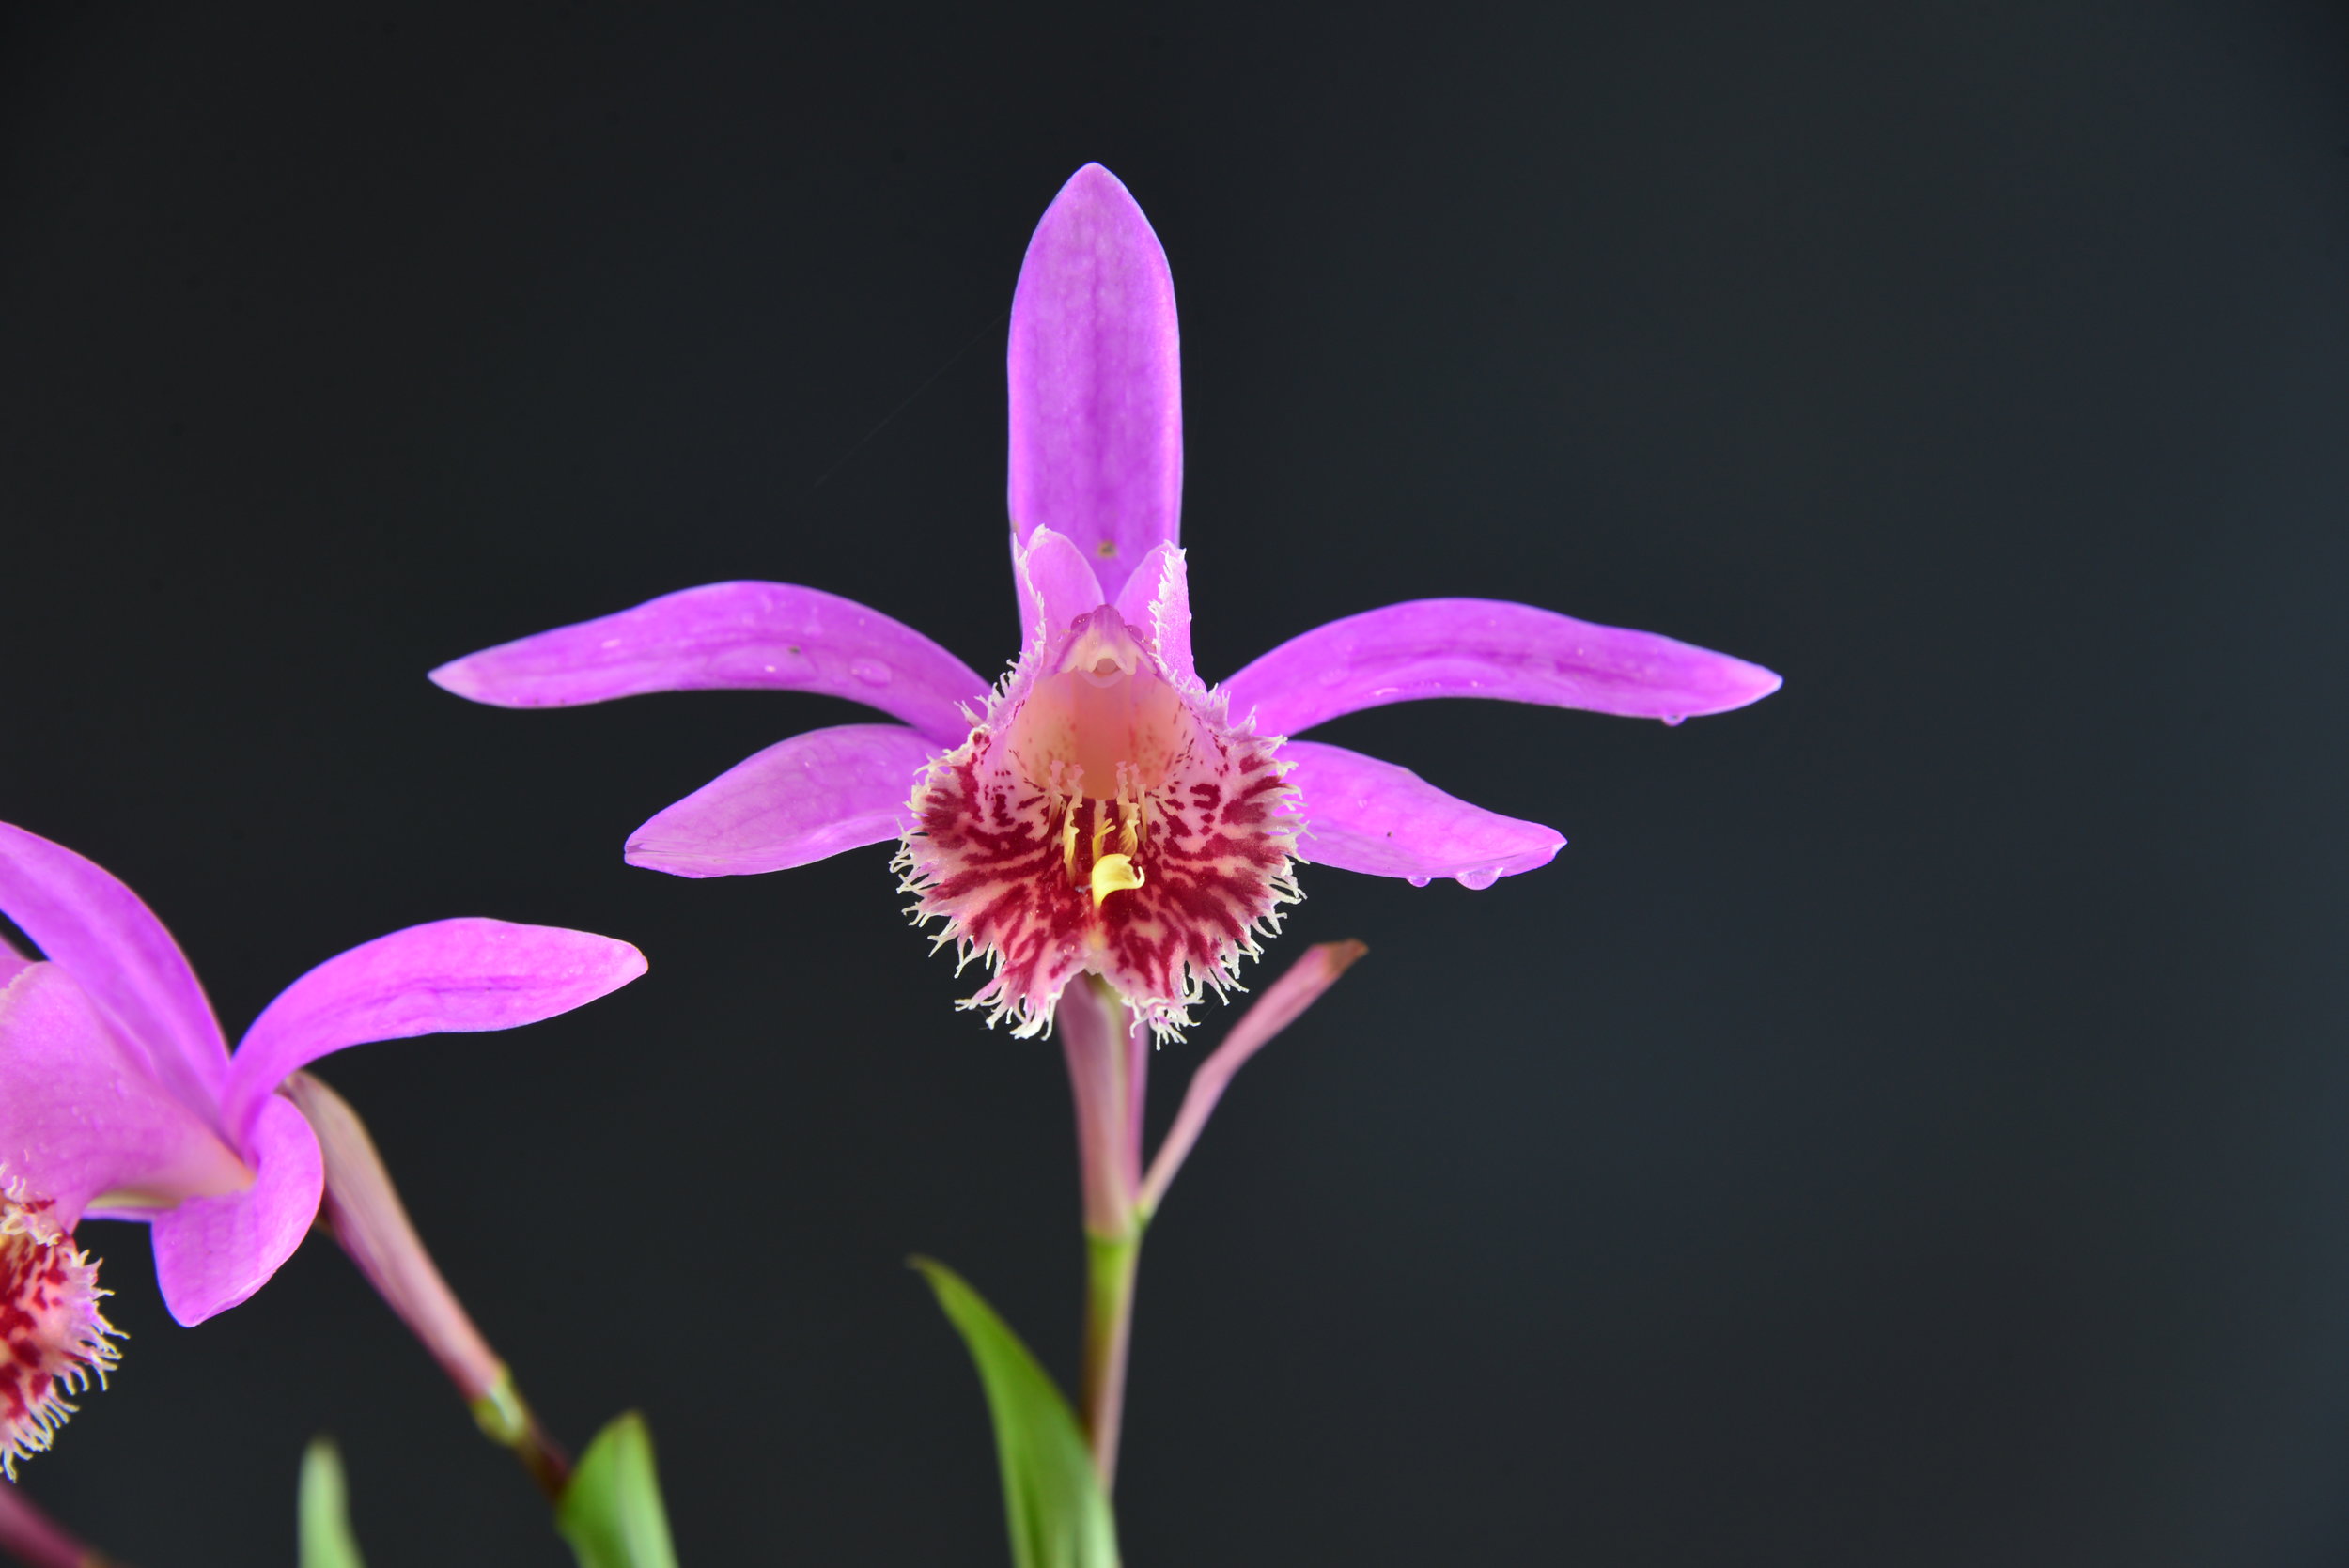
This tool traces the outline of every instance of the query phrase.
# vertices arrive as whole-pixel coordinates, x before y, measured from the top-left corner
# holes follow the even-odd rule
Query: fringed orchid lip
[[[1163,1036],[1189,1026],[1188,1008],[1210,989],[1222,993],[1297,892],[1290,869],[1297,828],[1273,740],[1230,723],[1222,704],[1159,656],[1156,638],[1105,602],[1056,623],[1047,597],[1044,628],[962,745],[934,763],[914,788],[898,864],[917,919],[944,922],[936,940],[991,966],[990,982],[964,1003],[1030,1037],[1047,1027],[1063,987],[1080,973],[1098,973]]]
[[[96,1264],[54,1219],[54,1201],[33,1193],[23,1181],[0,1174],[0,1469],[12,1483],[17,1462],[49,1448],[56,1431],[77,1409],[69,1399],[95,1380],[101,1389],[119,1354],[114,1340],[120,1336],[98,1308],[107,1292],[98,1287]]]

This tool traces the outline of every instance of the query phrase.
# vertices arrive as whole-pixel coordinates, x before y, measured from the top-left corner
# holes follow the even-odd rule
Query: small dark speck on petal
[[[1112,558],[1117,554],[1117,546],[1114,540],[1104,538],[1097,548],[1097,554],[1104,559]]]

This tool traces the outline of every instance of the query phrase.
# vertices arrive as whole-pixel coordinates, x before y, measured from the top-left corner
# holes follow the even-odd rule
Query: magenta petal
[[[1186,558],[1182,549],[1170,541],[1154,546],[1135,570],[1119,596],[1115,606],[1124,621],[1151,639],[1153,650],[1163,667],[1184,684],[1197,680],[1190,634],[1191,614],[1188,594]]]
[[[886,725],[847,725],[807,732],[764,750],[651,818],[630,837],[626,859],[632,864],[688,877],[753,874],[786,869],[898,836],[917,774],[940,750],[910,728]]]
[[[1097,562],[1107,598],[1113,598],[1151,546],[1177,539],[1182,462],[1178,336],[1173,285],[1163,250],[1139,207],[1119,181],[1098,164],[1087,164],[1067,181],[1043,217],[1027,249],[1012,308],[1008,358],[1010,399],[1009,508],[1018,543],[1040,526],[1062,532]]]
[[[257,1175],[250,1189],[235,1195],[191,1200],[151,1219],[152,1240],[158,1282],[172,1317],[184,1327],[194,1326],[251,1297],[296,1250],[315,1219],[323,1188],[322,1158],[316,1137],[299,1110],[283,1098],[270,1094],[257,1108],[245,1141]]]
[[[544,632],[468,656],[430,672],[435,683],[470,700],[509,707],[564,706],[656,691],[715,689],[808,690],[856,701],[887,712],[946,745],[960,740],[969,728],[959,705],[984,702],[988,684],[937,643],[877,611],[817,589],[769,582],[737,582],[684,590],[612,615]]]
[[[73,978],[54,962],[23,968],[0,991],[0,1171],[57,1205],[51,1218],[70,1230],[92,1201],[107,1195],[115,1205],[167,1206],[194,1193],[231,1193],[249,1185],[251,1174],[208,1124],[154,1079],[142,1057],[128,1048]]]
[[[1056,632],[1108,601],[1091,563],[1068,537],[1050,529],[1036,529],[1024,543],[1014,541],[1015,581],[1019,593],[1023,648],[1034,642],[1039,623]]]
[[[125,884],[93,862],[64,847],[8,824],[0,823],[0,908],[51,960],[66,970],[114,1023],[126,1041],[147,1055],[161,1080],[191,1109],[210,1108],[227,1072],[227,1050],[210,1004],[186,959],[163,924]]]
[[[1454,798],[1399,766],[1335,746],[1290,740],[1279,754],[1296,765],[1285,781],[1299,791],[1306,828],[1299,841],[1299,854],[1307,862],[1371,875],[1404,877],[1422,884],[1437,877],[1453,877],[1472,888],[1486,888],[1500,877],[1548,864],[1566,840],[1541,824],[1507,817]]]
[[[1756,665],[1653,633],[1600,626],[1526,605],[1492,600],[1457,598],[1409,601],[1333,621],[1291,640],[1254,660],[1224,684],[1236,718],[1254,709],[1261,733],[1293,735],[1342,714],[1384,704],[1434,697],[1486,697],[1672,721],[1737,708],[1778,690],[1781,677]]]
[[[612,991],[646,971],[642,955],[628,943],[585,932],[464,917],[409,927],[347,951],[311,970],[278,996],[257,1018],[237,1049],[223,1107],[224,1125],[233,1136],[243,1133],[243,1120],[289,1073],[331,1052],[354,1045],[429,1033],[505,1030],[567,1012]]]
[[[20,971],[35,961],[19,951],[5,936],[0,936],[0,986],[5,986]]]

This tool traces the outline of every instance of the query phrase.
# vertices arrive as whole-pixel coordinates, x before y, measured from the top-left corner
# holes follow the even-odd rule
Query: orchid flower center
[[[1113,608],[1104,606],[1078,620],[1055,672],[1039,678],[1006,727],[1005,749],[1020,778],[1049,800],[1050,825],[1060,845],[1062,870],[1071,886],[1086,888],[1097,907],[1112,893],[1144,886],[1147,877],[1140,863],[1163,792],[1195,739],[1195,726],[1182,694],[1161,675]]]
[[[971,1002],[1031,1035],[1046,1027],[1062,986],[1080,972],[1098,973],[1161,1032],[1174,1032],[1206,987],[1221,989],[1296,890],[1288,869],[1297,823],[1287,811],[1274,741],[1228,725],[1222,702],[1190,678],[1172,678],[1151,647],[1112,605],[1100,605],[1023,657],[964,746],[936,762],[916,789],[900,866],[919,917],[941,919],[964,957],[985,955],[997,974]]]
[[[1191,741],[1193,727],[1180,693],[1161,676],[1115,611],[1106,605],[1080,621],[1055,672],[1039,679],[1008,727],[1006,745],[1033,785],[1095,800],[1117,800],[1162,789],[1174,764]]]
[[[0,1471],[13,1481],[16,1462],[49,1447],[54,1433],[76,1409],[66,1398],[95,1378],[101,1386],[119,1352],[111,1340],[118,1334],[100,1312],[96,1265],[50,1218],[54,1203],[31,1194],[22,1184],[0,1181]]]

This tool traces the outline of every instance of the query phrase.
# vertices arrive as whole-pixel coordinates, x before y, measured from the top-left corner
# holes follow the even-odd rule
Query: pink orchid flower
[[[300,1110],[274,1091],[298,1068],[348,1046],[434,1032],[504,1030],[569,1011],[643,974],[645,959],[630,944],[592,934],[483,919],[454,919],[403,929],[339,955],[301,976],[259,1015],[232,1056],[194,974],[164,925],[128,887],[87,859],[16,827],[0,823],[0,908],[46,955],[37,962],[0,942],[0,1464],[46,1447],[73,1390],[114,1359],[92,1263],[72,1241],[83,1218],[147,1220],[150,1227],[159,1287],[174,1318],[191,1327],[247,1299],[292,1255],[319,1212],[323,1180],[319,1143]]]
[[[477,702],[518,707],[578,705],[658,691],[723,688],[813,691],[863,702],[899,722],[816,729],[763,751],[644,824],[627,845],[630,862],[692,877],[774,871],[893,838],[917,916],[944,922],[939,939],[988,961],[992,978],[968,1002],[1029,1036],[1043,1030],[1071,978],[1098,973],[1161,1034],[1181,1026],[1204,989],[1222,990],[1296,892],[1292,862],[1477,888],[1548,862],[1564,841],[1555,831],[1460,801],[1401,767],[1332,745],[1286,738],[1346,712],[1436,696],[1496,698],[1676,722],[1755,702],[1781,685],[1769,670],[1654,634],[1595,625],[1526,605],[1463,598],[1403,602],[1330,623],[1282,644],[1210,689],[1192,664],[1186,555],[1177,543],[1182,456],[1176,316],[1169,265],[1144,215],[1114,176],[1088,164],[1059,192],[1030,242],[1015,296],[1009,338],[1011,553],[1024,643],[1008,674],[993,688],[934,641],[876,611],[808,587],[752,582],[713,584],[471,655],[432,672],[440,686]]]

